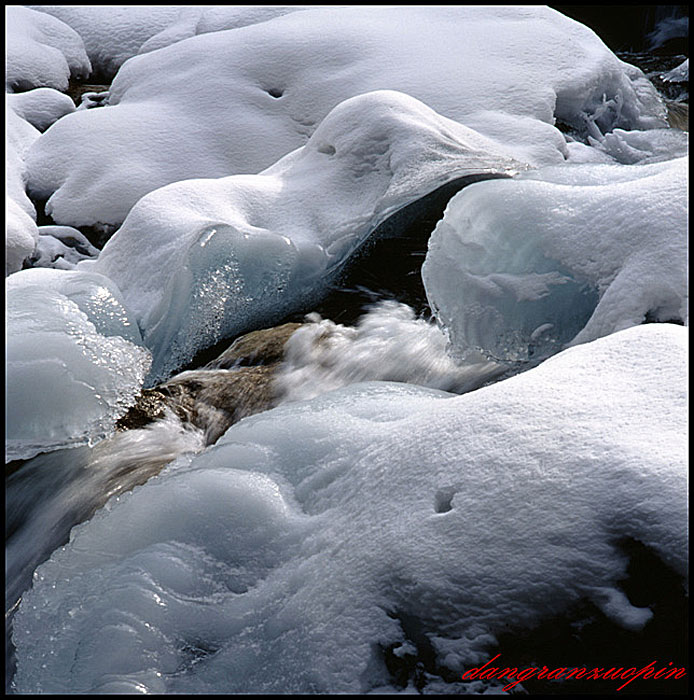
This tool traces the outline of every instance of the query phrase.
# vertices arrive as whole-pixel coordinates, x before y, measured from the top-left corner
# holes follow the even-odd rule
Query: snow
[[[150,354],[141,346],[140,335],[122,301],[120,293],[111,281],[98,274],[48,269],[32,269],[13,273],[6,281],[7,311],[6,460],[29,458],[40,452],[84,443],[102,438],[135,400],[151,362]]]
[[[81,232],[74,228],[62,226],[40,226],[38,230],[39,235],[35,251],[30,261],[32,267],[52,267],[58,269],[74,269],[79,261],[98,257],[99,250],[95,248]]]
[[[687,570],[686,329],[670,324],[649,324],[568,349],[528,372],[460,397],[407,385],[376,382],[354,385],[309,401],[286,405],[235,424],[216,446],[195,457],[182,457],[142,487],[118,497],[72,532],[71,541],[36,570],[33,588],[25,594],[13,624],[18,662],[15,684],[18,692],[343,693],[393,687],[382,658],[385,647],[412,653],[422,637],[430,641],[438,663],[455,673],[489,659],[497,635],[526,629],[567,610],[580,599],[592,599],[626,629],[639,629],[653,612],[633,605],[620,588],[628,562],[615,543],[625,536],[640,541],[683,577]]]
[[[71,73],[76,77],[86,77],[92,68],[84,50],[83,41],[76,32],[57,18],[22,6],[6,6],[6,91],[25,90],[36,87],[49,87],[66,91]]]
[[[76,31],[83,40],[88,55],[94,69],[101,79],[110,80],[127,59],[138,54],[154,50],[197,34],[232,28],[264,21],[273,17],[301,9],[296,7],[188,6],[149,6],[145,5],[113,6],[95,6],[44,5],[29,7],[56,17]]]
[[[7,213],[5,255],[5,276],[20,269],[25,259],[34,251],[38,237],[35,208],[25,192],[25,167],[24,156],[31,143],[40,135],[39,131],[15,112],[10,101],[6,99],[6,209]]]
[[[526,172],[514,180],[475,183],[453,197],[431,237],[422,275],[430,305],[446,329],[459,356],[473,349],[494,360],[511,362],[542,359],[569,344],[583,343],[649,320],[687,322],[687,187],[688,157],[643,165],[588,164]]]
[[[64,118],[38,140],[30,157],[30,187],[40,197],[48,200],[47,211],[58,225],[119,225],[139,198],[156,188],[187,178],[207,178],[262,171],[287,153],[303,145],[332,108],[349,97],[388,88],[410,94],[444,116],[468,125],[516,150],[516,156],[535,165],[563,163],[567,146],[553,125],[555,117],[596,138],[616,127],[646,129],[666,126],[664,106],[641,71],[618,60],[591,30],[546,7],[352,7],[315,8],[291,13],[248,26],[202,34],[129,59],[121,67],[111,87],[107,108],[78,111]]]
[[[390,215],[446,183],[471,174],[513,174],[526,166],[507,156],[500,145],[453,121],[445,118],[410,96],[391,91],[376,91],[344,101],[327,116],[306,144],[258,175],[240,175],[217,179],[186,180],[161,188],[141,199],[95,261],[81,263],[79,267],[104,274],[116,283],[137,320],[154,358],[150,381],[167,377],[171,371],[191,360],[196,352],[262,323],[271,323],[321,296],[340,271],[344,263]]]
[[[14,110],[16,114],[27,121],[40,131],[44,131],[52,124],[60,118],[75,111],[75,106],[71,98],[65,94],[51,88],[37,88],[25,92],[6,95],[6,104]]]

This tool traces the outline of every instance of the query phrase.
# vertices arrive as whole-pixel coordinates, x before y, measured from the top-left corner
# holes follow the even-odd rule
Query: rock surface
[[[301,327],[303,323],[287,323],[282,325],[249,333],[238,338],[218,357],[200,369],[186,371],[153,388],[143,390],[137,402],[116,426],[119,431],[141,428],[153,421],[164,418],[170,410],[184,423],[190,423],[204,432],[206,444],[213,444],[232,425],[242,418],[272,408],[278,398],[272,386],[275,373],[283,357],[285,344],[294,331]]]

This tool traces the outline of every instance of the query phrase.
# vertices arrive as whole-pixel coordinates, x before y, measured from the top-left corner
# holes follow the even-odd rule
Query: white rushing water
[[[385,301],[377,304],[361,317],[355,326],[346,326],[315,315],[309,317],[313,322],[295,331],[285,346],[285,360],[275,380],[281,403],[308,399],[353,383],[374,380],[404,382],[460,394],[477,388],[487,381],[505,371],[506,367],[487,360],[483,357],[469,358],[464,364],[453,359],[448,352],[449,341],[444,331],[436,324],[416,317],[412,307],[393,301]]]

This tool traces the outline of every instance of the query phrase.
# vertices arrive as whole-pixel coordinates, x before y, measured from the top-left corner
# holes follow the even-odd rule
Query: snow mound
[[[34,250],[39,236],[36,224],[36,212],[33,204],[25,192],[25,155],[28,148],[40,135],[39,131],[15,112],[9,99],[10,95],[6,95],[6,202],[7,218],[6,222],[5,271],[6,276],[21,269],[23,262]]]
[[[301,8],[295,7],[253,6],[136,6],[92,6],[46,5],[29,7],[56,17],[76,31],[81,37],[94,70],[102,80],[111,80],[122,64],[130,57],[166,46],[194,35],[258,23]]]
[[[70,270],[74,269],[79,261],[98,257],[99,252],[80,231],[71,227],[57,226],[40,226],[38,230],[39,235],[35,250],[29,261],[30,267],[49,267]]]
[[[46,269],[31,269],[15,273],[7,279],[7,387],[6,460],[29,458],[40,452],[80,444],[103,437],[135,400],[151,362],[149,353],[142,347],[140,335],[122,301],[120,293],[111,281],[98,274]]]
[[[44,131],[52,124],[60,118],[75,111],[75,106],[71,98],[65,94],[51,88],[37,88],[26,92],[6,95],[6,104],[14,110],[16,114],[27,121],[40,131]]]
[[[338,275],[346,261],[389,216],[446,183],[470,175],[513,175],[526,166],[507,156],[498,144],[455,122],[442,117],[412,97],[391,91],[377,91],[344,101],[326,117],[305,146],[298,149],[259,175],[240,175],[214,180],[186,180],[159,189],[141,199],[95,261],[79,264],[113,279],[137,318],[145,343],[153,352],[152,380],[166,378],[170,372],[191,360],[195,353],[223,339],[274,321],[315,301]]]
[[[47,211],[56,223],[70,225],[120,224],[137,200],[154,189],[184,179],[260,172],[289,152],[305,144],[323,118],[341,101],[363,93],[390,88],[413,96],[440,113],[519,150],[515,157],[534,156],[533,165],[560,164],[566,155],[565,141],[553,125],[556,118],[596,138],[613,129],[666,127],[666,111],[655,90],[641,71],[620,61],[591,30],[546,7],[361,7],[316,8],[294,12],[249,26],[203,34],[133,58],[123,64],[111,86],[108,107],[79,111],[61,120],[35,144],[30,161],[30,189],[47,202]]]
[[[6,91],[24,90],[45,86],[63,90],[67,89],[70,75],[77,77],[86,77],[92,69],[84,49],[83,42],[77,33],[66,24],[55,17],[20,6],[7,6],[6,14]]]
[[[510,362],[542,359],[568,345],[582,343],[646,321],[687,320],[687,157],[671,161],[644,165],[585,165],[539,170],[514,180],[475,183],[451,199],[444,215],[432,235],[422,274],[428,298],[439,321],[445,326],[459,355],[478,350],[493,360]]]
[[[24,595],[13,624],[17,656],[16,690],[25,693],[145,692],[170,693],[361,693],[394,685],[384,662],[385,649],[412,656],[428,647],[436,656],[436,663],[456,673],[487,659],[496,635],[530,628],[587,598],[628,629],[643,627],[651,611],[634,607],[619,586],[629,562],[616,544],[624,536],[640,541],[683,577],[687,569],[686,330],[668,323],[636,327],[564,352],[522,375],[459,397],[405,385],[382,383],[360,384],[246,419],[232,427],[216,446],[195,457],[182,457],[145,485],[116,498],[89,521],[73,529],[71,541],[35,571],[33,588]]]

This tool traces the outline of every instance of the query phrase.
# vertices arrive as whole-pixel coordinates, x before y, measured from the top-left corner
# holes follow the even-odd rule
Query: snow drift
[[[97,260],[80,263],[80,268],[98,272],[114,280],[135,316],[154,358],[150,381],[167,377],[171,371],[191,360],[195,353],[223,339],[274,321],[315,301],[335,279],[345,262],[389,216],[446,183],[469,175],[505,176],[526,167],[513,159],[497,143],[435,112],[413,98],[391,91],[378,91],[344,101],[327,116],[306,144],[258,175],[240,175],[214,180],[185,180],[154,191],[137,203],[118,232],[109,240]]]

